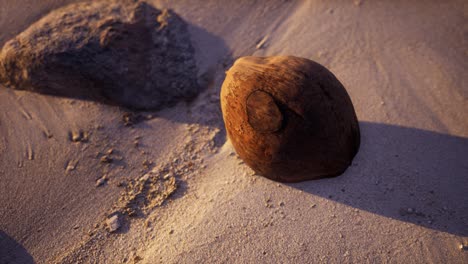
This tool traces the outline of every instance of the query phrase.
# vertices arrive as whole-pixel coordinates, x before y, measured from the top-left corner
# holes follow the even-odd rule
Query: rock
[[[121,226],[120,219],[119,221],[119,216],[117,214],[112,216],[106,220],[106,224],[107,230],[111,233],[112,233],[118,230]]]
[[[72,130],[74,131],[69,132],[69,137],[72,142],[81,142],[81,141],[85,142],[87,139],[87,134],[80,130]]]
[[[112,163],[113,159],[109,156],[107,155],[105,155],[101,157],[100,162],[103,163]]]
[[[159,10],[144,2],[127,0],[89,1],[70,5],[52,12],[6,43],[0,53],[0,82],[11,88],[26,90],[47,94],[96,100],[137,109],[158,109],[175,104],[178,100],[194,98],[200,90],[196,78],[197,72],[194,54],[186,24],[177,14],[169,10]]]
[[[103,176],[97,180],[95,186],[98,187],[102,186],[103,185],[107,182],[107,175],[105,175]]]
[[[345,89],[332,73],[318,63],[306,59],[289,56],[279,56],[277,57],[245,57],[238,59],[228,72],[221,91],[221,105],[227,133],[237,153],[256,173],[271,179],[283,182],[294,182],[341,175],[351,163],[359,148],[360,142],[360,131],[353,105]]]

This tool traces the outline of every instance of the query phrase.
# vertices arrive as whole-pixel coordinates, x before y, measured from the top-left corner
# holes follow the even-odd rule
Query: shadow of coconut
[[[461,236],[468,236],[466,225],[468,221],[468,197],[466,193],[468,185],[468,138],[452,136],[419,129],[367,122],[360,122],[362,137],[361,148],[352,165],[343,175],[339,177],[287,185],[349,206],[394,219]]]
[[[26,264],[34,264],[35,262],[33,258],[23,246],[5,233],[4,231],[0,230],[0,263],[11,264],[17,263]]]

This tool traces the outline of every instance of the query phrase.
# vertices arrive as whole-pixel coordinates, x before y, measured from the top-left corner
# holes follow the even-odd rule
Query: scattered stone
[[[122,116],[122,122],[123,122],[125,126],[129,127],[139,123],[143,121],[144,120],[143,116],[138,113],[130,112],[124,112]]]
[[[267,41],[269,37],[267,34],[265,37],[264,37],[257,43],[256,48],[257,49],[262,49]]]
[[[169,234],[173,234],[174,232],[174,230],[172,228],[169,232]]]
[[[74,130],[70,132],[69,131],[69,136],[71,141],[75,142],[79,142],[83,141],[84,137],[84,132],[81,130]]]
[[[100,162],[103,163],[112,163],[113,159],[109,156],[107,155],[105,155],[101,157]]]
[[[48,139],[52,138],[53,137],[53,133],[52,135],[51,132],[47,130],[43,130],[45,131],[42,131],[43,136]]]
[[[320,64],[307,59],[290,56],[276,56],[274,57],[244,57],[237,60],[229,70],[221,90],[221,105],[227,133],[238,155],[257,173],[273,180],[284,182],[295,182],[341,175],[350,165],[360,146],[360,130],[353,104],[345,88],[332,73]]]
[[[76,169],[77,163],[78,162],[70,161],[69,161],[67,165],[65,171],[66,169],[66,172],[74,171]]]
[[[146,182],[149,178],[150,174],[148,173],[144,175],[139,179],[141,182]]]
[[[96,182],[96,187],[99,187],[103,185],[107,182],[107,177],[105,174],[103,177],[99,178]]]
[[[112,148],[111,148],[105,153],[108,155],[110,155],[114,153],[114,149]]]
[[[34,155],[35,157],[34,152],[32,148],[31,145],[28,145],[27,152],[27,156],[28,160],[34,160]]]
[[[459,247],[460,250],[468,250],[468,246],[463,244],[460,244]]]
[[[118,214],[116,214],[107,219],[106,222],[107,231],[111,233],[112,233],[118,230],[121,226],[120,219]]]
[[[147,170],[152,164],[153,166],[153,162],[152,162],[148,160],[144,160],[142,163],[142,164]]]
[[[188,100],[194,98],[200,90],[197,80],[197,72],[194,51],[186,23],[177,14],[170,10],[159,10],[142,1],[129,1],[108,0],[104,1],[86,1],[69,5],[53,11],[5,44],[0,53],[0,83],[11,88],[62,96],[91,99],[136,109],[159,109],[172,105],[181,100]]]

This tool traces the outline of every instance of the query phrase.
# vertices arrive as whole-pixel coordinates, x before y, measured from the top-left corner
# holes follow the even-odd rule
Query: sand
[[[219,263],[468,263],[468,251],[459,248],[468,243],[468,160],[468,151],[467,28],[468,6],[462,1],[347,1],[271,1],[264,3],[212,0],[195,4],[188,1],[149,1],[158,8],[170,7],[187,21],[196,52],[200,80],[206,89],[196,100],[157,112],[142,112],[129,125],[128,110],[95,102],[42,95],[0,88],[0,263],[196,263],[200,262]],[[247,55],[293,55],[315,60],[333,72],[346,88],[354,104],[361,128],[361,148],[352,165],[343,175],[336,178],[292,184],[280,184],[256,175],[237,157],[225,134],[219,103],[219,92],[225,71],[236,58]],[[0,45],[51,10],[73,1],[0,0]],[[132,186],[142,186],[141,198],[129,206],[139,212],[135,217],[118,216],[120,227],[110,234],[105,223],[127,207]],[[88,140],[73,142],[69,137],[78,130],[87,135]],[[113,162],[100,161],[106,154]],[[153,196],[147,191],[162,188]]]

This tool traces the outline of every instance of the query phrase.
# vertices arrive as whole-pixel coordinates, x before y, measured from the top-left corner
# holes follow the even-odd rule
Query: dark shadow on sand
[[[361,122],[361,148],[348,170],[341,176],[334,178],[291,184],[289,186],[356,208],[394,219],[461,236],[468,236],[468,208],[468,138],[447,135],[419,129],[367,122]]]
[[[0,230],[0,264],[34,264],[35,262],[33,258],[23,246],[5,233],[4,231]]]

